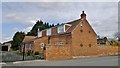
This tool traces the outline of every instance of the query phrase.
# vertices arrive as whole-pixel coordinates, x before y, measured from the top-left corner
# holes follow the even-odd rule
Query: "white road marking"
[[[30,61],[21,61],[13,62],[13,64],[22,63],[27,62],[31,62],[42,61],[48,61],[46,60],[34,60]]]
[[[7,64],[5,63],[0,63],[1,64]]]

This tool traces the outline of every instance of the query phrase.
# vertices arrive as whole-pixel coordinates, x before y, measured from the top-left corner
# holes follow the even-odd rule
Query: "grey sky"
[[[28,32],[39,18],[40,21],[40,19],[44,21],[44,22],[55,23],[53,24],[60,23],[66,23],[73,20],[80,18],[80,15],[83,10],[84,10],[87,15],[87,19],[97,34],[102,36],[106,36],[110,38],[113,38],[113,34],[118,31],[118,3],[116,2],[80,2],[76,3],[72,2],[67,3],[63,2],[62,3],[60,2],[45,2],[47,3],[41,2],[20,2],[22,3],[16,2],[12,3],[8,2],[9,3],[3,3],[2,5],[3,17],[2,15],[3,20],[2,23],[4,23],[3,27],[7,25],[8,24],[15,25],[20,24],[22,25],[21,28],[16,26],[16,27],[11,28],[11,34],[9,33],[8,33],[7,29],[10,29],[9,27],[7,28],[7,27],[3,29],[3,37],[2,41],[6,41],[7,40],[12,39],[13,36],[16,31],[23,31]],[[10,34],[9,36],[7,35]],[[5,39],[6,38],[8,39]]]

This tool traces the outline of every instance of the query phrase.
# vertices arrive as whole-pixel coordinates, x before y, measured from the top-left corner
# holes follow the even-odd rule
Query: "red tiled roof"
[[[69,26],[71,27],[65,32],[69,33],[67,32],[72,32],[77,25],[81,22],[81,19],[77,19],[77,20],[72,21],[65,24],[69,24],[73,26]]]
[[[23,40],[24,43],[28,42],[33,39],[37,38],[37,36],[25,36]]]

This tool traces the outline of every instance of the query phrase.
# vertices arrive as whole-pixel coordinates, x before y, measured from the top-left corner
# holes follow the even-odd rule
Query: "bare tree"
[[[119,40],[117,41],[120,41],[120,32],[118,32],[114,34],[114,37]]]

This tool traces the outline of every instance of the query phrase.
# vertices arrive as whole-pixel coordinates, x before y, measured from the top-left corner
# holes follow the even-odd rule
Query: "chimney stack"
[[[84,11],[82,11],[81,18],[82,19],[86,19],[86,13],[85,15]]]

